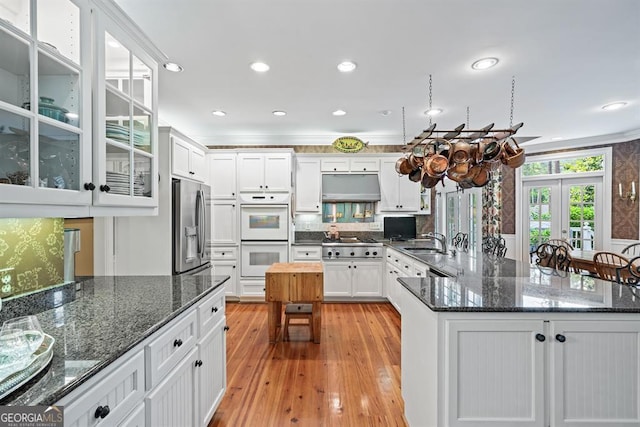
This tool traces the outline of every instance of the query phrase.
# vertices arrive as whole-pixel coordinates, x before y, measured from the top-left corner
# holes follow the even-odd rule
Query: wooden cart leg
[[[276,333],[278,325],[281,321],[279,318],[281,316],[281,312],[278,308],[279,303],[275,302],[268,302],[268,321],[269,343],[276,343]]]
[[[313,339],[314,343],[319,344],[321,340],[321,302],[314,302],[312,310],[313,334]]]

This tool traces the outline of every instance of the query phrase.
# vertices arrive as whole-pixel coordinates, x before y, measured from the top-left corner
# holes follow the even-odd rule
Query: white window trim
[[[604,171],[590,172],[575,174],[567,174],[566,177],[576,178],[594,176],[601,176],[603,181],[603,193],[604,201],[602,217],[602,225],[603,229],[602,236],[603,250],[608,251],[612,251],[611,230],[611,224],[612,222],[610,204],[606,201],[612,201],[612,170],[613,152],[612,147],[602,147],[602,148],[566,151],[561,153],[533,155],[527,157],[526,163],[571,158],[603,155]],[[523,237],[522,228],[522,223],[524,219],[524,213],[522,207],[523,182],[529,182],[539,180],[557,179],[562,178],[566,174],[556,174],[538,175],[530,177],[524,177],[522,174],[522,168],[517,168],[516,171],[515,229],[516,247],[516,259],[520,260],[524,259],[522,252],[522,241]]]

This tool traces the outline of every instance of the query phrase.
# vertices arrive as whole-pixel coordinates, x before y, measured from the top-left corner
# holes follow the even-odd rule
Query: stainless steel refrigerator
[[[210,197],[210,186],[186,180],[173,179],[172,214],[173,229],[173,274],[210,274],[211,263],[208,257],[208,249],[211,234],[209,205]]]

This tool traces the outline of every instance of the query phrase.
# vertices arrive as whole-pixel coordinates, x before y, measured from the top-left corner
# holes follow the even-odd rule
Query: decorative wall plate
[[[338,150],[345,153],[356,153],[360,151],[365,148],[369,144],[364,142],[356,137],[352,137],[348,136],[346,137],[341,137],[335,140],[332,144],[333,147]]]

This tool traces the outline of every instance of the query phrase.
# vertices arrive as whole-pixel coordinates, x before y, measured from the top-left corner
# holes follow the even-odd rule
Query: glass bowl
[[[4,323],[0,332],[7,330],[5,329],[14,330],[20,330],[29,348],[31,353],[35,352],[41,345],[44,339],[44,335],[39,322],[36,316],[25,316],[7,320]]]

